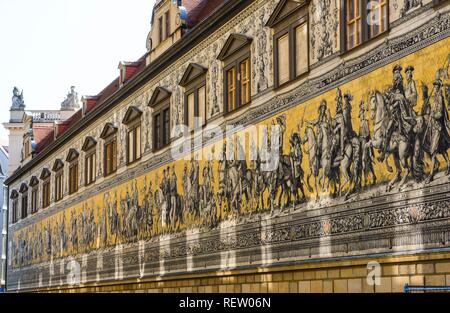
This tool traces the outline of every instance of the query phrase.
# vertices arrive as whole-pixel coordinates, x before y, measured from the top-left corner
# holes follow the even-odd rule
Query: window
[[[224,94],[225,112],[231,112],[251,102],[251,70],[250,47],[252,40],[252,38],[239,34],[231,34],[218,56],[219,60],[223,61],[224,65]]]
[[[30,154],[30,142],[28,138],[27,137],[24,141],[24,148],[23,159],[29,158],[28,157]]]
[[[47,180],[43,182],[42,189],[42,205],[44,209],[50,205],[50,179],[47,179]]]
[[[226,82],[225,84],[227,92],[226,94],[227,112],[231,112],[249,103],[250,101],[250,59],[248,55],[240,59],[229,67],[226,71]]]
[[[60,171],[55,175],[55,201],[58,201],[62,199],[63,197],[63,173],[64,172]]]
[[[34,187],[32,190],[31,195],[31,212],[32,214],[37,212],[38,210],[38,187]]]
[[[345,48],[348,50],[352,49],[384,32],[388,30],[388,0],[345,0],[345,10],[341,11],[346,15],[343,19],[345,22],[345,26],[343,30],[345,33]]]
[[[161,18],[160,16],[158,20],[159,28],[159,41],[160,43],[164,40],[163,35],[164,37],[163,28],[163,16],[161,16]]]
[[[309,49],[308,26],[308,7],[307,2],[299,2],[294,4],[293,1],[281,0],[278,4],[267,23],[268,26],[274,29],[274,75],[275,87],[278,87],[289,82],[293,81],[309,70]]]
[[[95,150],[92,152],[90,152],[86,155],[85,160],[85,185],[87,186],[95,182],[96,176],[96,155]]]
[[[388,20],[387,13],[387,0],[372,0],[368,3],[370,15],[372,21],[370,24],[370,29],[369,33],[370,37],[374,37],[386,31],[387,29],[387,24]]]
[[[246,104],[250,102],[250,59],[246,58],[244,61],[240,62],[240,78],[239,76],[240,84],[240,104],[242,105]]]
[[[130,164],[140,159],[141,155],[141,125],[139,124],[128,129],[127,144],[127,163]]]
[[[14,223],[18,222],[18,201],[17,199],[13,199],[12,202],[12,223]]]
[[[185,125],[191,130],[193,130],[202,127],[206,124],[206,107],[207,103],[206,84],[206,75],[207,69],[198,64],[193,63],[188,66],[179,84],[185,88]]]
[[[113,125],[115,124],[110,123],[106,123],[106,124],[100,136],[104,141],[104,158],[103,162],[104,170],[104,177],[108,176],[117,171],[117,134],[118,128]]]
[[[78,191],[78,161],[74,161],[70,164],[69,169],[69,194],[72,194]]]
[[[114,137],[104,144],[104,175],[107,176],[111,175],[112,173],[116,172],[117,168],[117,139],[118,138]]]
[[[22,195],[21,212],[21,218],[23,219],[27,217],[28,215],[28,194],[24,194]]]
[[[232,111],[236,109],[236,69],[233,67],[227,71],[227,110],[228,112]]]
[[[280,85],[285,83],[289,81],[290,77],[289,70],[289,34],[287,33],[277,39],[277,48],[278,76],[278,84]]]
[[[164,16],[165,20],[165,36],[166,38],[170,37],[171,34],[170,33],[171,29],[170,31],[170,13],[171,12],[167,11]]]
[[[153,150],[155,151],[163,148],[170,143],[171,133],[170,106],[170,102],[171,92],[166,89],[162,87],[157,87],[150,100],[149,105],[153,110],[152,116],[153,122]]]

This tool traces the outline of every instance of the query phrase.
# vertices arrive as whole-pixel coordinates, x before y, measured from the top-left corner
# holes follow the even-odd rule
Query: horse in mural
[[[393,156],[396,172],[395,177],[388,183],[387,190],[389,191],[393,189],[396,183],[399,189],[403,186],[412,170],[413,155],[414,151],[411,142],[412,139],[407,137],[398,130],[396,128],[392,134],[385,151]],[[387,107],[385,97],[380,91],[376,90],[370,93],[370,102],[371,118],[373,122],[373,126],[374,130],[373,137],[365,146],[366,153],[369,153],[368,149],[374,148],[381,152],[383,148],[383,141],[385,134],[385,130],[387,129],[392,117]],[[420,116],[415,118],[414,124],[418,124],[422,118]],[[386,157],[386,165],[389,172],[392,172],[392,168],[389,165]]]

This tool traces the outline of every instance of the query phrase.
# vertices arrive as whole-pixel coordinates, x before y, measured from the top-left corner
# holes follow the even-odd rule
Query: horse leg
[[[428,184],[433,181],[436,165],[436,153],[433,153],[431,157],[431,170],[429,175],[425,181],[426,184]]]
[[[442,152],[442,155],[444,159],[446,162],[446,170],[445,174],[446,176],[450,175],[450,162],[447,151],[443,151],[445,152]]]
[[[388,192],[389,191],[392,190],[394,184],[398,182],[401,177],[401,167],[399,158],[397,153],[394,156],[394,161],[396,169],[397,170],[396,173],[395,177],[390,181],[387,187]]]

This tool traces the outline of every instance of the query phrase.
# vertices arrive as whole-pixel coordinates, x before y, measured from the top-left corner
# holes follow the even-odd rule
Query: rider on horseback
[[[328,117],[326,112],[327,110],[327,104],[325,100],[322,100],[318,108],[319,116],[317,119],[311,121],[307,121],[307,124],[312,125],[310,126],[316,127],[317,138],[318,154],[318,160],[322,159],[321,158],[323,140],[324,136],[328,136],[329,130],[329,122]]]
[[[409,140],[415,123],[411,107],[405,96],[405,93],[403,83],[403,78],[401,73],[402,67],[399,65],[395,65],[393,69],[393,86],[385,93],[388,99],[390,116],[389,123],[384,133],[382,145],[381,154],[378,158],[379,162],[383,162],[388,149],[392,134],[393,134],[396,129],[404,137]]]

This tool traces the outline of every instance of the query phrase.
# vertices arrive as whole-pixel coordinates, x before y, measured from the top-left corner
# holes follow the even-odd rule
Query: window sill
[[[157,153],[162,151],[169,147],[170,147],[170,146],[172,142],[171,140],[169,143],[158,148],[153,149],[152,152],[153,153]]]
[[[141,160],[141,157],[131,162],[128,162],[127,161],[126,166],[131,166],[135,164]]]
[[[293,79],[288,81],[281,84],[275,84],[274,87],[275,91],[277,91],[284,88],[294,84],[306,77],[307,77],[310,72],[309,68],[308,66],[308,70],[299,75]]]
[[[340,56],[343,57],[356,52],[365,48],[371,43],[375,41],[383,39],[388,39],[384,37],[386,37],[389,35],[390,31],[390,29],[387,29],[387,30],[367,40],[352,48],[349,49],[345,48],[342,52],[341,50]]]
[[[247,103],[242,105],[235,109],[231,111],[228,111],[224,112],[223,117],[225,117],[226,118],[239,112],[246,109],[246,108],[250,107],[250,106],[252,102],[250,101]]]

